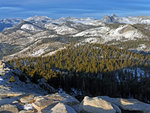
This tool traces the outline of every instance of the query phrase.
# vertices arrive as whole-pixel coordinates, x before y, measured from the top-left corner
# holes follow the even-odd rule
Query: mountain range
[[[57,19],[50,18],[45,16],[38,16],[30,17],[24,20],[18,19],[6,19],[0,20],[0,50],[1,54],[0,55],[0,59],[4,59],[6,60],[14,58],[22,57],[35,56],[33,57],[42,56],[46,56],[51,55],[60,50],[65,49],[66,46],[72,42],[76,42],[77,44],[81,44],[85,42],[90,43],[98,43],[102,44],[113,45],[119,48],[121,48],[141,52],[150,52],[150,34],[149,36],[150,28],[150,16],[128,17],[118,17],[115,15],[112,16],[105,16],[101,19],[86,18],[64,17]]]

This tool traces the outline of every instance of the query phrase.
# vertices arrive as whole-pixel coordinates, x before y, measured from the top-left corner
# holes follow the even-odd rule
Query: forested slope
[[[102,95],[107,95],[113,97],[133,97],[142,100],[146,101],[150,100],[150,96],[149,95],[150,91],[149,86],[150,88],[150,55],[147,55],[133,52],[122,49],[119,49],[113,46],[109,46],[97,44],[89,44],[85,43],[79,44],[72,43],[65,49],[56,53],[55,55],[46,57],[39,57],[33,58],[31,57],[11,60],[9,63],[13,68],[21,70],[25,74],[19,78],[25,82],[25,76],[29,76],[33,82],[37,83],[38,79],[45,78],[49,84],[56,88],[62,88],[68,92],[72,92],[78,95],[89,95],[93,96]]]

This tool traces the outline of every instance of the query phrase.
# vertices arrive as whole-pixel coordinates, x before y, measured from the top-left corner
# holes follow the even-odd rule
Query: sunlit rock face
[[[9,104],[4,105],[0,106],[0,112],[3,113],[19,113],[18,110],[17,106]]]
[[[84,98],[80,105],[80,112],[96,113],[116,113],[116,111],[111,104],[111,103],[108,102],[102,99],[97,97],[91,98],[86,96],[85,98],[84,96]]]
[[[101,96],[98,98],[101,98],[111,103],[116,105],[121,109],[124,111],[137,112],[145,113],[149,113],[150,111],[150,104],[147,104],[135,99],[130,99],[116,98],[112,98],[105,96]]]

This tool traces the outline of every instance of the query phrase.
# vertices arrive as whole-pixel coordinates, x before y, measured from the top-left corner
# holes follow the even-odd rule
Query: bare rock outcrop
[[[134,113],[135,112],[146,113],[150,113],[150,104],[147,104],[140,101],[136,99],[130,99],[116,98],[111,98],[107,96],[102,96],[98,98],[101,98],[115,105],[116,105],[121,109],[123,110],[121,111],[129,111]]]
[[[35,109],[36,107],[37,111],[41,112],[41,110],[49,106],[52,106],[58,103],[60,103],[60,102],[70,106],[76,110],[77,111],[78,111],[77,106],[79,106],[79,101],[73,97],[65,93],[54,93],[56,94],[52,94],[44,96],[35,97],[35,102],[31,104],[34,106]]]
[[[68,94],[64,93],[54,93],[56,94],[40,95],[40,96],[32,94],[27,94],[17,95],[12,97],[8,96],[8,98],[6,95],[0,99],[0,113],[6,112],[17,113],[122,113],[126,112],[133,113],[150,113],[150,104],[147,104],[142,102],[135,99],[129,99],[115,98],[111,98],[107,96],[90,97],[86,96],[81,103],[76,99]]]
[[[34,95],[32,94],[25,94],[27,95],[23,95],[21,99],[20,97],[20,102],[23,103],[32,103],[34,100]]]
[[[0,106],[0,113],[18,113],[18,109],[15,105],[8,104]]]
[[[97,97],[91,98],[87,96],[85,97],[84,98],[80,105],[80,112],[95,113],[116,113],[116,111],[111,104],[112,103],[110,103],[107,101]]]
[[[60,103],[56,104],[53,108],[52,106],[48,106],[48,107],[42,110],[42,113],[77,113],[74,109],[67,105],[63,103]]]

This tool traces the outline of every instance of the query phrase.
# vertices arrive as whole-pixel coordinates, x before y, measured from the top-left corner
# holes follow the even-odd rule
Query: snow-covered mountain
[[[8,59],[16,57],[37,56],[44,56],[49,55],[58,49],[63,48],[68,44],[72,42],[80,42],[99,43],[111,45],[114,45],[121,48],[133,50],[144,51],[150,51],[150,34],[149,36],[150,28],[149,23],[150,17],[118,17],[115,15],[111,16],[105,16],[101,19],[86,18],[64,17],[57,19],[50,18],[45,16],[36,16],[32,17],[22,20],[17,19],[11,20],[4,19],[1,23],[3,22],[11,24],[13,27],[9,26],[9,28],[3,30],[0,34],[0,52],[3,54],[0,54],[0,58],[4,57]],[[145,47],[141,47],[142,44]]]
[[[134,24],[146,24],[150,25],[150,16],[145,16],[131,17],[118,17],[114,14],[113,16],[107,16],[107,15],[102,18],[101,20],[105,23],[119,23]]]
[[[101,37],[101,39],[105,42],[106,42],[114,40],[121,41],[119,40],[125,41],[132,40],[136,40],[138,38],[147,39],[147,36],[146,36],[141,32],[135,28],[130,25],[121,25],[116,29],[110,29],[110,27],[104,26],[106,27],[101,27],[89,29],[79,33],[73,36],[76,37],[99,37],[97,38]]]

